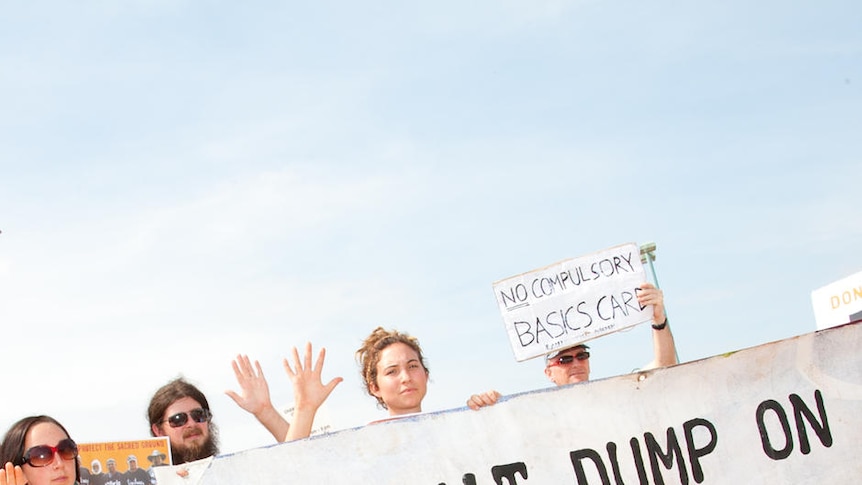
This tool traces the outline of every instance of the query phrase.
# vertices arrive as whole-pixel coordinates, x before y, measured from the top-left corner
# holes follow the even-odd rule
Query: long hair
[[[387,330],[378,326],[363,342],[362,346],[356,351],[356,357],[365,385],[366,392],[377,399],[378,405],[385,409],[389,409],[382,398],[372,393],[372,386],[376,386],[376,381],[378,376],[377,369],[381,352],[390,345],[397,343],[402,343],[408,346],[416,352],[420,362],[427,375],[429,372],[418,339],[407,334],[394,330]]]
[[[23,465],[23,459],[25,451],[24,446],[27,434],[31,428],[37,424],[44,423],[54,424],[62,430],[66,437],[71,439],[70,435],[64,426],[55,419],[49,416],[43,415],[24,417],[11,426],[4,436],[2,444],[0,444],[0,463],[4,464],[10,462],[16,465]],[[75,474],[76,482],[80,480],[80,471],[77,458],[75,461]]]
[[[164,414],[169,406],[178,400],[187,397],[193,399],[199,403],[203,409],[211,412],[208,402],[204,394],[194,385],[179,377],[162,386],[152,397],[147,412],[150,425],[150,432],[152,436],[157,436],[152,425],[157,425],[161,431]],[[211,418],[207,424],[209,439],[199,447],[186,447],[170,442],[172,461],[174,465],[219,454],[219,435],[218,428]]]
[[[165,412],[170,405],[182,398],[189,397],[200,403],[203,409],[210,411],[207,399],[199,389],[185,380],[181,376],[171,381],[156,391],[151,400],[147,412],[150,425],[150,432],[152,436],[156,436],[152,429],[152,425],[160,425]]]

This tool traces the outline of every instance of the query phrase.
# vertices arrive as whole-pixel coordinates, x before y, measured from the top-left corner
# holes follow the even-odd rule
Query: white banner
[[[862,424],[862,326],[852,324],[682,365],[512,396],[495,406],[476,411],[463,408],[341,431],[295,442],[254,449],[191,465],[187,478],[178,478],[175,466],[159,471],[160,485],[199,483],[204,485],[277,484],[507,485],[592,484],[760,484],[857,483],[862,475],[862,462],[859,458]]]
[[[652,320],[652,306],[641,308],[637,301],[638,286],[646,280],[638,246],[634,242],[607,249],[581,257],[562,261],[546,267],[493,283],[495,294],[516,359],[522,361],[642,323]]]

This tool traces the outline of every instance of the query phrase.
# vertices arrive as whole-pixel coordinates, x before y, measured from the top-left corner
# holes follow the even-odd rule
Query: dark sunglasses
[[[183,426],[188,422],[189,416],[196,423],[201,423],[208,422],[212,416],[209,410],[201,408],[191,410],[187,413],[183,412],[172,415],[162,422],[168,422],[171,427],[175,428]]]
[[[586,360],[590,358],[590,353],[587,351],[580,351],[573,355],[571,354],[564,355],[554,359],[553,361],[548,364],[549,366],[566,365],[570,364],[576,359],[580,361]]]
[[[78,448],[75,442],[71,439],[65,439],[58,442],[57,446],[41,445],[32,447],[25,452],[20,464],[28,464],[33,467],[45,467],[53,462],[55,453],[59,455],[63,460],[74,460],[78,455]]]

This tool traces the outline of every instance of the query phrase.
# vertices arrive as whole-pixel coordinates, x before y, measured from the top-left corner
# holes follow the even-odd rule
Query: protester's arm
[[[283,361],[284,369],[293,384],[294,396],[294,413],[292,423],[284,437],[285,442],[308,437],[311,433],[316,412],[337,385],[344,380],[340,377],[335,377],[324,386],[321,379],[325,356],[325,349],[321,349],[313,368],[311,362],[312,348],[311,343],[306,343],[303,362],[300,361],[298,350],[293,347],[293,368],[286,357]]]
[[[279,442],[283,442],[289,431],[290,425],[278,411],[271,402],[268,385],[259,362],[255,361],[253,367],[248,356],[238,355],[236,359],[231,363],[237,380],[243,394],[238,394],[230,389],[225,393],[230,397],[243,409],[254,415],[257,419],[275,438]]]
[[[483,407],[490,406],[496,404],[501,395],[497,390],[491,390],[483,393],[471,395],[466,403],[470,409],[477,410]]]
[[[654,356],[654,360],[642,369],[650,369],[672,365],[677,363],[675,344],[671,329],[668,323],[664,306],[663,292],[650,283],[645,283],[640,286],[641,290],[638,293],[638,300],[641,305],[653,305],[653,323],[651,332],[652,336]]]
[[[0,469],[0,485],[26,485],[27,481],[25,477],[21,466],[14,466],[11,462],[7,462],[4,469]]]

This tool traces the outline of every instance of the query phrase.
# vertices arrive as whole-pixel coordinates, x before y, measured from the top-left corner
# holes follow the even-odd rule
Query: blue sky
[[[538,361],[515,362],[490,286],[497,280],[624,242],[657,242],[656,269],[683,362],[814,331],[810,291],[862,269],[859,182],[862,177],[862,7],[856,2],[670,2],[522,0],[406,4],[402,2],[207,2],[154,1],[3,3],[0,10],[0,319],[7,331],[2,354],[7,372],[0,426],[35,412],[55,415],[79,442],[136,439],[146,435],[145,407],[154,389],[181,373],[210,395],[226,452],[264,445],[272,439],[222,393],[235,386],[229,360],[241,351],[263,362],[277,406],[289,406],[292,398],[279,359],[308,340],[329,350],[325,376],[345,376],[321,415],[337,429],[360,425],[384,415],[362,390],[353,352],[376,325],[397,328],[420,337],[433,377],[424,410],[460,407],[471,393],[493,387],[508,395],[548,386]],[[593,378],[622,374],[651,360],[648,328],[638,328],[594,342]]]

